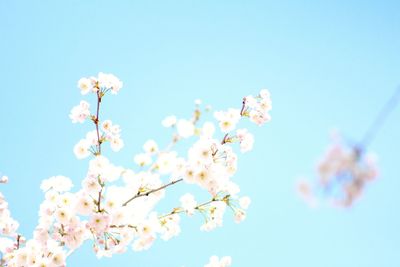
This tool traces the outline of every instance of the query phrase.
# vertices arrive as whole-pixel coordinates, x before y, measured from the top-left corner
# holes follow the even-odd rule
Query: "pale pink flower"
[[[75,156],[79,159],[83,159],[89,156],[90,154],[90,150],[89,152],[90,145],[87,140],[83,139],[82,138],[74,147],[74,151],[73,149]]]
[[[185,193],[180,199],[181,205],[184,211],[189,215],[193,215],[195,211],[195,209],[197,205],[197,203],[193,195],[189,193]]]
[[[157,143],[153,140],[148,140],[143,146],[143,148],[146,153],[153,154],[158,152],[158,147]]]
[[[180,223],[180,218],[178,214],[175,214],[171,215],[161,219],[161,238],[164,240],[168,240],[180,234],[181,230],[179,223]]]
[[[245,196],[240,198],[239,199],[239,204],[241,208],[247,210],[251,203],[251,199],[249,197]]]
[[[112,74],[107,74],[100,72],[98,75],[98,79],[99,87],[102,88],[107,89],[111,89],[111,91],[113,94],[117,94],[120,90],[122,88],[123,84],[117,77]]]
[[[138,165],[142,167],[148,165],[150,165],[152,161],[151,156],[146,153],[142,153],[134,156],[134,162]]]
[[[59,175],[57,176],[53,176],[47,179],[42,181],[41,186],[40,185],[41,190],[45,192],[51,189],[52,189],[58,192],[62,192],[69,191],[73,186],[72,182],[70,178],[63,176]]]
[[[91,79],[87,78],[81,78],[78,82],[78,88],[80,88],[82,96],[88,93],[92,90],[93,86],[93,83]]]
[[[89,224],[90,229],[96,233],[99,234],[101,234],[108,230],[110,222],[110,217],[108,214],[104,214],[96,213],[97,214],[93,214],[90,219]]]
[[[228,109],[228,111],[220,111],[214,112],[214,117],[219,121],[219,125],[222,132],[227,133],[235,129],[237,124],[239,121],[241,117],[240,115],[240,111],[237,109]]]
[[[9,179],[8,176],[3,175],[0,179],[0,183],[7,183]]]
[[[247,129],[238,129],[236,133],[236,135],[239,139],[240,143],[240,148],[242,153],[252,150],[254,143],[254,136],[250,133],[249,133]]]
[[[183,138],[188,138],[194,135],[195,132],[195,128],[194,123],[188,120],[180,119],[177,124],[177,129],[179,136],[181,136]]]
[[[232,261],[231,257],[227,256],[223,257],[220,259],[216,256],[211,256],[213,257],[210,257],[209,263],[204,266],[205,267],[227,267],[231,266],[232,262]]]
[[[87,102],[82,100],[78,106],[73,107],[71,111],[69,116],[73,123],[82,123],[90,116],[90,112],[89,107],[90,109],[90,104]]]
[[[172,116],[174,115],[166,117],[162,122],[162,125],[167,128],[169,128],[175,126],[177,122],[177,120],[176,116]]]
[[[119,138],[112,138],[110,141],[110,145],[112,150],[116,152],[120,151],[123,148],[124,144],[123,140]]]

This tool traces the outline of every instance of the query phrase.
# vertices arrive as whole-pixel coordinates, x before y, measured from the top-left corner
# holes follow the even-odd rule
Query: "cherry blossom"
[[[157,153],[158,151],[158,147],[157,143],[153,140],[148,140],[143,146],[143,148],[145,152],[150,154]]]
[[[73,186],[72,181],[67,177],[63,176],[59,175],[61,176],[54,176],[42,181],[42,183],[40,187],[42,191],[46,192],[47,191],[51,189],[56,190],[54,191],[60,192],[69,191]]]
[[[231,266],[232,262],[232,261],[231,257],[227,256],[225,256],[220,259],[216,256],[212,256],[210,259],[209,263],[204,266],[205,267],[226,267]]]
[[[91,242],[97,257],[109,257],[117,253],[123,253],[130,249],[140,251],[148,249],[159,239],[168,240],[180,234],[183,217],[191,217],[196,213],[202,214],[204,219],[199,229],[206,231],[210,231],[223,225],[225,212],[233,211],[235,222],[244,221],[251,198],[239,196],[240,188],[234,178],[237,168],[238,157],[235,151],[234,143],[238,144],[242,152],[250,151],[254,143],[254,136],[243,128],[235,130],[243,118],[248,118],[253,122],[261,124],[269,120],[267,113],[271,108],[269,92],[263,89],[257,98],[246,97],[242,104],[242,109],[231,109],[214,113],[221,132],[217,131],[214,123],[210,121],[202,121],[203,115],[209,111],[209,107],[203,108],[200,100],[195,101],[195,108],[191,118],[178,118],[172,115],[163,120],[162,125],[173,131],[170,143],[164,148],[151,138],[143,144],[143,151],[133,156],[135,162],[138,166],[125,167],[114,164],[110,157],[103,153],[102,146],[109,142],[112,151],[118,152],[124,144],[121,138],[121,127],[109,119],[102,120],[99,111],[108,93],[115,94],[119,93],[123,84],[117,77],[111,74],[99,73],[97,77],[82,78],[77,82],[82,95],[93,95],[97,101],[95,109],[91,111],[89,103],[83,100],[71,112],[70,117],[73,123],[91,121],[93,128],[74,146],[73,151],[76,157],[81,160],[89,158],[87,171],[79,187],[72,191],[73,185],[70,179],[62,175],[54,176],[44,180],[40,186],[45,195],[39,209],[39,219],[32,238],[28,240],[16,233],[19,224],[11,218],[5,198],[0,193],[0,250],[3,254],[0,266],[66,266],[67,257],[86,242]],[[168,212],[156,210],[156,205],[167,196],[167,189],[179,183],[196,185],[206,190],[208,197],[197,198],[191,193],[186,193],[180,199],[179,203]],[[232,260],[228,257],[212,258],[207,266],[230,266]],[[187,152],[179,153],[173,148],[183,139],[187,139],[189,145]]]
[[[90,109],[90,105],[87,101],[83,101],[83,99],[78,106],[73,107],[69,116],[71,119],[73,123],[82,123],[90,116],[90,112],[89,107]]]
[[[181,119],[177,122],[177,130],[180,137],[187,138],[193,136],[195,132],[195,127],[192,121]]]
[[[234,130],[241,117],[240,112],[240,110],[236,109],[230,109],[227,111],[218,111],[214,113],[215,118],[219,121],[219,125],[222,132],[226,133],[231,131]]]
[[[298,185],[298,191],[303,199],[312,206],[316,206],[320,195],[327,197],[332,204],[345,207],[352,205],[355,200],[359,198],[368,183],[372,181],[378,176],[378,172],[376,162],[376,157],[372,154],[366,153],[357,146],[349,146],[342,142],[340,138],[336,138],[331,146],[329,146],[325,153],[319,161],[317,165],[317,170],[318,178],[316,183],[312,184],[306,180],[301,180]]]
[[[73,151],[74,151],[75,156],[79,159],[83,159],[88,157],[89,155],[90,157],[90,150],[89,152],[90,146],[90,142],[85,139],[81,139],[74,147]]]
[[[9,178],[7,177],[9,176],[4,175],[0,177],[0,183],[7,183]]]
[[[175,125],[176,125],[177,121],[177,120],[176,116],[170,115],[172,116],[168,116],[162,121],[162,125],[167,128],[169,128]]]
[[[82,95],[88,94],[89,92],[93,90],[95,83],[95,81],[89,78],[81,78],[78,82],[78,88],[80,88]]]
[[[261,125],[271,120],[271,116],[270,116],[269,112],[272,108],[272,104],[270,94],[267,89],[262,89],[259,94],[255,97],[251,95],[248,96],[243,99],[243,106],[241,112],[242,117],[244,115],[249,117],[251,121],[259,125]]]
[[[237,138],[239,139],[241,152],[247,152],[252,150],[254,143],[254,136],[250,133],[249,133],[247,129],[238,129],[236,133]]]
[[[188,215],[193,215],[195,212],[195,208],[196,210],[197,203],[193,195],[189,193],[187,193],[181,197],[180,200],[182,208]]]

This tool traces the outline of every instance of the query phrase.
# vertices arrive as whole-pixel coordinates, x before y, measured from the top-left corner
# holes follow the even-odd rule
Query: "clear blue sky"
[[[0,188],[8,199],[16,218],[22,222],[21,231],[29,236],[36,224],[38,207],[43,198],[39,188],[41,180],[57,174],[69,175],[78,186],[86,171],[86,162],[74,159],[72,147],[89,128],[71,124],[68,115],[70,109],[82,99],[75,84],[81,76],[96,75],[100,71],[113,73],[122,79],[125,85],[120,94],[107,100],[103,114],[121,125],[126,146],[119,154],[112,154],[113,162],[132,167],[132,157],[146,139],[167,140],[159,122],[165,115],[174,114],[185,116],[191,112],[193,100],[199,98],[215,107],[224,108],[239,105],[241,97],[265,87],[270,89],[273,99],[273,121],[265,127],[249,126],[256,137],[256,149],[241,158],[237,180],[243,192],[253,198],[247,221],[240,225],[233,224],[227,215],[226,226],[208,234],[199,231],[201,217],[184,220],[182,235],[168,242],[158,241],[151,250],[141,253],[131,252],[98,262],[88,245],[69,259],[69,266],[172,267],[201,267],[211,254],[232,255],[234,266],[369,267],[400,267],[400,193],[399,165],[400,107],[392,114],[370,149],[378,154],[381,173],[380,178],[369,186],[361,199],[349,210],[331,209],[311,210],[299,200],[294,190],[295,181],[299,175],[313,176],[315,163],[329,141],[328,135],[331,128],[337,128],[354,139],[360,138],[379,109],[400,82],[400,5],[398,1],[87,1],[20,1],[2,0],[0,4],[0,67],[1,77],[0,120],[0,171],[11,177],[11,183]],[[176,202],[182,189],[171,192],[171,205]]]

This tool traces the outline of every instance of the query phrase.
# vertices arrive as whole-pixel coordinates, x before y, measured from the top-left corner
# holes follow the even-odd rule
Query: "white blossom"
[[[140,166],[145,166],[151,164],[152,161],[151,156],[146,153],[142,153],[134,156],[134,162]]]
[[[79,159],[83,159],[89,156],[90,154],[89,147],[90,149],[90,144],[87,140],[83,139],[82,138],[74,147],[74,152],[75,156]]]
[[[254,143],[254,136],[250,133],[249,133],[247,129],[238,129],[236,133],[236,135],[239,139],[241,152],[247,152],[252,150]]]
[[[210,257],[209,263],[204,266],[205,267],[226,267],[231,266],[232,262],[232,260],[230,256],[225,256],[220,259],[216,256],[211,256],[213,257]]]
[[[193,195],[189,193],[185,193],[180,199],[181,205],[184,211],[189,215],[193,215],[195,211],[195,209],[197,205],[197,203]]]
[[[71,179],[60,175],[43,180],[40,187],[44,193],[44,199],[38,211],[39,219],[31,239],[27,240],[17,232],[19,223],[12,218],[4,197],[0,192],[0,239],[1,265],[12,267],[23,266],[48,267],[65,267],[68,255],[90,239],[97,257],[110,257],[117,253],[124,253],[130,246],[134,251],[148,250],[158,238],[169,240],[181,233],[181,212],[190,216],[198,212],[202,214],[205,220],[200,230],[209,231],[222,226],[226,210],[233,210],[236,223],[242,221],[246,215],[245,211],[250,204],[250,198],[238,196],[241,187],[230,179],[236,173],[238,158],[232,146],[233,142],[239,142],[242,153],[251,150],[255,138],[245,129],[240,129],[233,133],[241,117],[245,116],[259,124],[265,122],[271,108],[269,92],[263,89],[257,97],[248,96],[243,109],[230,109],[214,113],[224,137],[221,141],[213,122],[202,120],[201,100],[195,100],[196,110],[192,120],[178,119],[174,116],[170,116],[161,121],[164,127],[176,127],[171,145],[161,151],[155,140],[147,140],[143,146],[144,153],[134,155],[134,162],[141,167],[133,170],[116,165],[106,156],[102,146],[108,143],[113,151],[119,151],[124,145],[121,135],[121,127],[110,120],[102,120],[100,111],[91,116],[89,103],[82,100],[78,106],[74,107],[69,115],[73,123],[82,123],[89,118],[93,128],[72,148],[78,160],[94,155],[88,162],[87,173],[82,175],[81,188],[76,192],[71,192],[73,185]],[[83,95],[92,93],[99,109],[108,93],[117,94],[124,85],[115,75],[100,72],[96,77],[83,78],[78,81],[78,87]],[[180,199],[180,206],[173,208],[170,213],[159,214],[155,212],[155,208],[166,195],[167,188],[183,180],[209,192],[209,198],[199,204],[191,193],[184,193]],[[226,267],[231,265],[231,257],[212,257],[206,267]],[[194,136],[195,140],[184,153],[178,154],[182,150],[175,147],[176,143],[190,140],[182,140]],[[354,171],[362,177],[370,177],[363,170],[359,168]],[[0,183],[5,183],[9,178],[2,176]],[[373,164],[371,160],[366,160],[366,164]]]
[[[76,106],[72,108],[72,109],[69,116],[73,123],[82,123],[90,116],[90,112],[89,107],[90,109],[90,104],[86,101],[84,101],[82,100],[79,105]]]
[[[193,136],[195,132],[195,128],[194,123],[188,120],[180,119],[177,123],[177,130],[180,137],[187,138]]]
[[[219,121],[219,125],[222,132],[227,133],[235,129],[237,124],[239,121],[241,116],[240,115],[240,111],[237,109],[228,109],[228,111],[218,111],[214,112],[214,117]]]
[[[9,179],[8,176],[4,175],[0,177],[0,183],[7,183]]]
[[[148,140],[143,146],[143,148],[146,153],[153,154],[158,152],[158,147],[157,143],[153,140]]]
[[[169,128],[175,125],[176,125],[177,121],[177,120],[176,116],[170,115],[172,116],[168,116],[162,121],[162,125],[167,128]]]
[[[73,185],[71,180],[70,179],[70,178],[63,176],[59,175],[57,176],[53,176],[47,179],[42,181],[41,186],[40,185],[41,190],[45,192],[51,189],[52,189],[58,192],[62,192],[69,191],[72,187]]]
[[[82,96],[92,91],[93,85],[93,81],[91,79],[87,78],[81,78],[78,82],[78,88],[80,88]]]

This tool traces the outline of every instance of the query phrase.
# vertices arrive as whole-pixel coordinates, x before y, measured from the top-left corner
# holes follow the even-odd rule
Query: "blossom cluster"
[[[24,237],[23,237],[17,232],[19,227],[19,223],[12,217],[8,205],[8,203],[3,195],[0,191],[0,252],[3,253],[11,252],[15,249],[19,247],[19,245],[25,241]],[[8,183],[8,177],[3,175],[0,179],[0,183]],[[5,263],[5,259],[0,259],[0,267]]]
[[[0,228],[0,235],[5,236],[16,238],[19,225],[17,221],[12,218],[10,211],[8,207],[8,203],[5,199],[4,195],[0,193],[0,223],[1,221]],[[6,239],[1,239],[2,243],[1,241],[0,243],[5,244],[2,242],[9,242],[4,240]]]
[[[74,147],[74,153],[79,160],[87,157],[91,154],[99,155],[101,152],[100,147],[102,143],[109,142],[112,150],[117,152],[117,151],[121,150],[124,145],[124,143],[120,136],[121,130],[119,125],[114,125],[111,120],[104,120],[100,125],[99,116],[99,112],[101,100],[106,93],[110,91],[114,94],[117,94],[120,90],[122,86],[122,82],[118,78],[111,74],[106,74],[99,72],[98,77],[82,78],[78,81],[78,85],[83,95],[90,93],[90,92],[96,94],[97,98],[97,107],[96,112],[92,113],[90,111],[90,104],[86,101],[82,100],[79,105],[73,107],[69,116],[73,123],[83,123],[88,119],[92,120],[96,127],[96,130],[90,131],[87,133],[85,138],[80,140]]]
[[[8,176],[4,175],[0,177],[0,183],[7,183],[8,181]]]
[[[266,89],[262,89],[259,94],[255,97],[251,95],[248,96],[243,99],[243,105],[242,109],[240,113],[242,116],[245,115],[249,117],[251,121],[257,124],[257,125],[261,125],[271,120],[271,116],[270,116],[269,112],[272,108],[272,103],[269,91]]]
[[[173,130],[171,143],[164,148],[151,139],[144,143],[142,152],[134,155],[133,160],[138,166],[126,167],[115,165],[102,152],[102,144],[109,142],[112,150],[118,151],[124,146],[120,136],[121,128],[110,120],[101,120],[99,110],[108,91],[116,95],[120,90],[123,84],[114,75],[101,73],[96,77],[79,79],[78,86],[83,95],[92,93],[97,100],[95,112],[91,112],[89,103],[83,100],[71,110],[70,117],[73,123],[91,121],[94,127],[74,147],[74,154],[79,159],[90,157],[87,171],[78,190],[72,193],[73,184],[70,178],[60,175],[51,177],[43,181],[41,185],[45,198],[40,207],[38,224],[35,229],[32,239],[28,240],[25,245],[12,243],[0,249],[4,256],[2,266],[65,266],[67,257],[89,239],[93,244],[93,249],[98,257],[110,257],[116,253],[122,253],[131,248],[137,252],[150,248],[157,238],[167,240],[181,233],[180,223],[182,215],[191,216],[197,212],[203,214],[204,222],[199,229],[206,231],[222,226],[227,207],[234,212],[234,220],[239,223],[245,219],[247,210],[251,202],[249,197],[239,195],[241,187],[232,179],[237,170],[238,157],[233,146],[236,142],[242,152],[250,151],[254,143],[254,137],[246,128],[236,129],[241,118],[249,117],[252,122],[261,125],[269,120],[268,112],[271,108],[271,100],[267,90],[263,89],[257,97],[246,97],[241,110],[232,109],[214,112],[221,132],[219,135],[215,125],[212,121],[202,121],[203,110],[200,101],[196,101],[196,106],[192,117],[188,119],[169,116],[162,121],[163,126]],[[194,184],[206,190],[208,197],[203,201],[198,201],[192,193],[186,193],[180,199],[180,204],[173,208],[168,212],[157,212],[154,207],[168,194],[166,189],[178,183]],[[181,155],[173,149],[180,140],[190,138],[194,139],[186,154]],[[225,257],[221,259],[213,258],[208,266],[230,266],[230,258]]]
[[[232,261],[231,257],[227,256],[225,256],[220,259],[216,256],[212,256],[210,259],[210,262],[203,267],[227,267],[231,266],[232,262]]]
[[[83,95],[87,94],[91,92],[93,93],[97,93],[102,92],[104,95],[107,91],[111,91],[113,94],[117,94],[120,90],[122,88],[123,84],[117,77],[112,74],[107,74],[100,72],[97,77],[87,77],[81,78],[78,82],[78,86],[82,94]]]
[[[298,190],[302,197],[308,202],[313,205],[317,204],[318,198],[318,193],[328,196],[332,204],[345,207],[351,206],[354,201],[361,195],[367,183],[375,179],[378,175],[378,173],[375,156],[368,153],[364,153],[359,147],[349,146],[337,139],[333,144],[329,146],[327,150],[317,165],[318,180],[313,187],[308,181],[301,181],[298,186]]]

